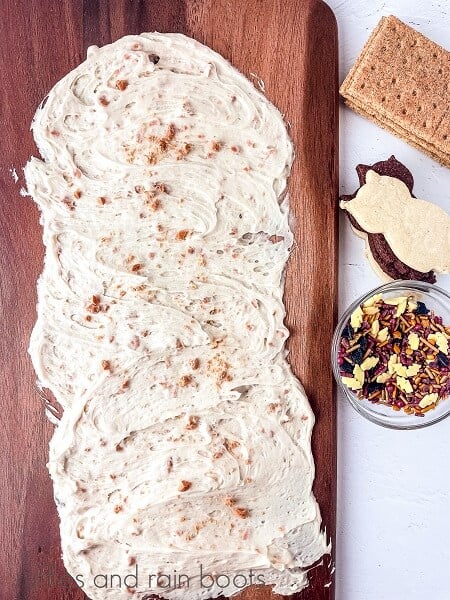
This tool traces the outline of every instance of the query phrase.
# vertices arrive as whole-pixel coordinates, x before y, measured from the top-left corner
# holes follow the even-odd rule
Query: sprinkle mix
[[[355,310],[343,331],[339,346],[338,361],[342,382],[361,399],[366,399],[375,404],[385,404],[395,410],[422,417],[450,394],[450,368],[449,364],[450,326],[444,326],[442,318],[430,311],[424,303],[407,296],[385,299],[380,294],[372,297]]]

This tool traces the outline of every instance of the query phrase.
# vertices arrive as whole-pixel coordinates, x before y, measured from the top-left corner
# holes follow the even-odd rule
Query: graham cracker
[[[427,144],[422,140],[417,139],[406,130],[402,128],[387,120],[379,120],[371,113],[366,111],[355,104],[346,101],[347,105],[358,114],[371,120],[378,124],[379,126],[407,142],[414,147],[422,151],[441,164],[445,166],[449,166],[450,160],[450,154],[437,149],[432,145]]]
[[[446,166],[450,166],[450,53],[395,17],[391,16],[382,18],[370,37],[339,90],[348,106],[431,156]]]

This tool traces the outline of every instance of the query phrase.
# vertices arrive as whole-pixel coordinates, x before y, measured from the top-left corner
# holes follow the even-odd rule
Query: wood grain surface
[[[337,304],[337,33],[333,12],[319,0],[62,0],[2,0],[0,11],[2,27],[0,46],[2,137],[1,141],[0,268],[0,359],[3,376],[1,409],[0,470],[0,600],[80,600],[85,597],[65,571],[61,561],[57,516],[46,466],[47,446],[53,428],[46,419],[27,352],[28,340],[35,318],[35,284],[42,267],[43,252],[38,212],[32,202],[18,193],[23,181],[21,169],[31,154],[36,153],[29,127],[35,108],[58,79],[84,59],[87,45],[102,45],[127,34],[153,30],[183,32],[219,51],[245,74],[256,73],[265,81],[266,94],[281,110],[290,124],[297,155],[290,182],[291,209],[297,242],[288,266],[285,297],[290,338],[290,362],[305,386],[317,418],[313,439],[316,473],[314,489],[328,534],[334,542],[335,522],[336,458],[335,405],[329,351]],[[325,559],[325,564],[311,571],[309,588],[296,596],[296,600],[333,600],[333,592],[331,560]],[[267,600],[275,597],[267,587],[249,588],[240,596],[246,600]],[[15,166],[20,180],[15,184],[10,171]]]

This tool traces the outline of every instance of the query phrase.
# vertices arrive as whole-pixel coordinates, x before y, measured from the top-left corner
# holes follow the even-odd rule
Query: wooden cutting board
[[[53,428],[46,420],[27,351],[28,340],[35,318],[35,284],[42,267],[43,252],[38,212],[31,201],[20,196],[19,189],[23,182],[21,167],[36,150],[29,129],[34,110],[57,80],[82,61],[90,44],[102,45],[127,34],[153,30],[180,32],[193,36],[224,55],[245,74],[256,73],[265,83],[266,94],[287,116],[297,156],[290,181],[291,210],[297,243],[288,266],[285,297],[290,338],[290,360],[307,391],[317,419],[313,437],[313,448],[317,471],[314,489],[328,534],[334,542],[335,522],[336,458],[335,405],[329,351],[337,304],[337,139],[337,35],[335,19],[329,8],[319,0],[61,0],[3,0],[1,8],[2,33],[0,48],[2,133],[0,223],[0,306],[3,318],[0,324],[0,359],[3,372],[0,453],[0,544],[3,556],[0,565],[1,598],[8,600],[78,600],[85,597],[65,571],[60,558],[58,522],[50,480],[46,470],[47,446]],[[299,600],[333,600],[333,586],[323,587],[332,580],[332,565],[326,558],[325,565],[312,570],[310,587],[295,597]],[[267,600],[275,597],[267,587],[247,589],[242,595],[246,600]],[[20,182],[14,183],[11,168],[16,167]]]

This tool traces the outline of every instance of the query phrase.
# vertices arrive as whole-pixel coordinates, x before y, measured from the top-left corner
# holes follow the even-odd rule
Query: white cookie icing
[[[398,178],[380,175],[370,169],[366,175],[366,183],[362,185],[353,199],[346,201],[341,201],[340,206],[352,215],[365,232],[383,234],[394,253],[405,265],[422,272],[433,271],[444,273],[450,272],[450,216],[440,207],[430,202],[412,197],[406,184]]]
[[[200,586],[199,572],[243,576],[255,583],[275,584],[276,591],[286,595],[307,586],[307,568],[329,551],[312,491],[314,465],[310,447],[313,414],[301,386],[286,362],[282,277],[292,240],[284,192],[294,152],[279,111],[220,55],[184,35],[156,33],[125,37],[106,47],[90,49],[87,60],[58,83],[36,115],[32,129],[43,160],[32,158],[25,168],[28,190],[41,209],[46,251],[44,271],[38,285],[38,317],[29,349],[41,383],[52,390],[65,412],[51,441],[49,465],[60,515],[63,556],[67,568],[91,599],[144,598],[150,591],[162,597],[187,600],[234,594],[244,583],[242,576],[224,588],[225,577],[209,588]],[[117,578],[114,587],[101,587],[107,581],[94,576],[134,574],[137,565],[139,580],[133,596]],[[166,579],[175,572],[192,578],[184,589]]]

